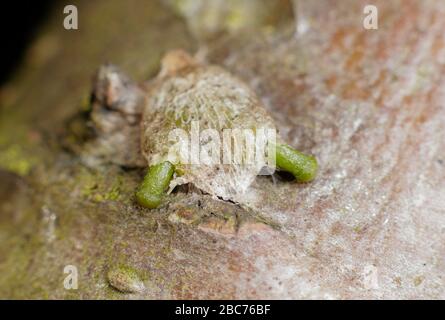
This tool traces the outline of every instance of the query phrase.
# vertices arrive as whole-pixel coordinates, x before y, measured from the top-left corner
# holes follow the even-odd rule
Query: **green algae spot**
[[[4,169],[15,173],[21,176],[27,175],[30,171],[34,164],[35,160],[34,158],[27,156],[21,146],[17,145],[11,145],[5,149],[0,151],[0,167]]]
[[[81,187],[81,195],[93,201],[98,203],[108,201],[117,201],[123,199],[122,194],[125,190],[122,189],[124,185],[121,176],[118,176],[111,181],[110,181],[105,177],[98,172],[91,172],[88,170],[82,170],[78,177],[79,184]]]
[[[120,196],[120,187],[118,186],[112,186],[110,190],[102,193],[96,193],[92,196],[92,200],[96,202],[103,202],[109,200],[114,201],[119,200]]]
[[[145,286],[135,269],[131,267],[124,265],[119,265],[110,269],[107,274],[107,278],[110,285],[119,291],[125,293],[139,293],[145,291]]]
[[[418,276],[416,277],[415,277],[413,281],[414,285],[414,286],[418,287],[417,286],[421,285],[424,280],[424,277],[422,276]]]
[[[83,95],[81,100],[80,103],[80,110],[83,112],[90,112],[92,109],[92,105],[90,100],[91,100],[89,93],[88,95]]]

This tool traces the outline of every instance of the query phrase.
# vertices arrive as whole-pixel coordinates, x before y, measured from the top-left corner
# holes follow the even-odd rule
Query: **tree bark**
[[[235,24],[223,15],[210,34],[198,23],[203,16],[194,16],[173,1],[78,1],[79,30],[63,30],[62,7],[56,9],[31,46],[21,69],[1,91],[0,164],[0,298],[71,298],[148,299],[171,298],[444,298],[445,246],[445,127],[442,122],[445,116],[445,37],[445,5],[438,1],[374,1],[379,11],[379,30],[366,30],[362,24],[364,1],[311,1],[301,14],[299,23],[308,23],[296,36],[290,3],[279,1],[271,8],[244,9],[239,2],[242,24]],[[214,199],[191,189],[173,192],[164,206],[155,210],[142,209],[134,203],[134,191],[144,172],[111,165],[89,168],[77,156],[85,135],[86,118],[78,115],[87,110],[93,74],[101,64],[111,61],[142,82],[157,73],[161,55],[173,48],[204,52],[208,61],[221,65],[250,84],[266,105],[290,145],[317,156],[320,163],[319,177],[312,183],[300,184],[280,178],[259,177],[249,192],[252,210]],[[66,289],[64,267],[71,265],[78,269],[78,289]],[[248,12],[259,19],[252,21],[241,15]],[[208,9],[194,14],[206,15]]]

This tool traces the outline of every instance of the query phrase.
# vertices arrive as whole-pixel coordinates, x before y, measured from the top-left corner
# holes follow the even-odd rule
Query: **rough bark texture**
[[[60,7],[33,44],[21,71],[1,92],[0,177],[0,298],[110,298],[114,299],[161,298],[445,298],[445,125],[445,4],[439,1],[378,1],[379,30],[365,30],[362,25],[364,3],[357,1],[309,1],[299,24],[310,26],[295,37],[290,7],[285,1],[277,2],[266,18],[258,1],[258,16],[258,21],[234,27],[231,19],[223,17],[212,35],[204,34],[186,9],[188,1],[130,1],[79,1],[80,27],[78,31],[63,30]],[[136,79],[143,80],[156,73],[161,55],[171,48],[198,49],[198,42],[209,61],[223,66],[246,81],[261,98],[293,146],[318,156],[321,171],[315,182],[305,185],[262,177],[258,178],[252,188],[252,211],[247,211],[229,203],[214,200],[193,190],[179,190],[171,194],[163,208],[147,211],[134,204],[133,193],[144,172],[108,165],[92,168],[80,162],[77,152],[86,138],[85,119],[76,115],[86,107],[91,88],[91,78],[98,66],[107,61],[119,65]],[[79,289],[67,291],[63,285],[65,265],[75,265],[79,272]]]

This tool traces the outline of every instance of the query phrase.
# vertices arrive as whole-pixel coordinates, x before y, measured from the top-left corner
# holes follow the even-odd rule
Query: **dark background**
[[[4,1],[0,2],[0,32],[1,36],[0,41],[1,54],[0,59],[0,85],[9,80],[20,63],[26,50],[38,32],[39,28],[49,15],[53,6],[59,0],[33,0],[25,1]]]

